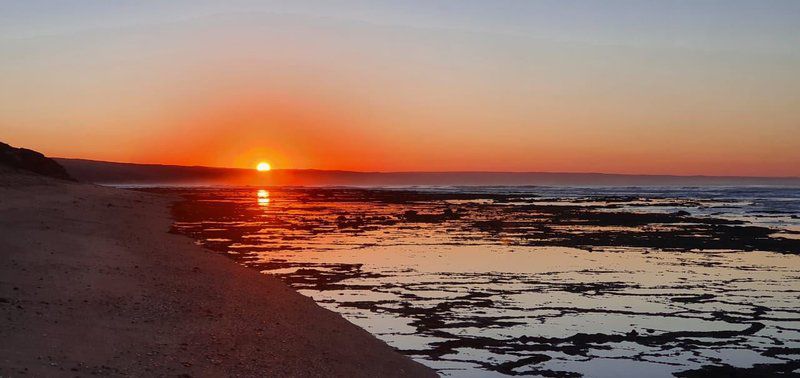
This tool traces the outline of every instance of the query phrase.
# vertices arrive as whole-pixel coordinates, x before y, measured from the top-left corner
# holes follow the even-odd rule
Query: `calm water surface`
[[[183,188],[157,189],[182,195],[186,200],[176,205],[174,232],[190,235],[202,244],[262,273],[277,275],[292,286],[419,361],[451,376],[538,375],[564,377],[666,376],[733,371],[756,373],[798,372],[800,356],[800,193],[795,189],[737,188],[485,188],[348,189],[344,188]]]

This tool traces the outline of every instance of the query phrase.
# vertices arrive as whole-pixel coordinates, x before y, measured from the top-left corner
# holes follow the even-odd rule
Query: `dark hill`
[[[0,165],[22,170],[28,171],[42,175],[65,180],[74,180],[67,172],[64,167],[54,160],[47,157],[39,152],[23,148],[16,148],[4,143],[0,142]]]

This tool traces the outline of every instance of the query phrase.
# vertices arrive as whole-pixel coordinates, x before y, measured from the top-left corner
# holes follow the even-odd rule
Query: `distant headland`
[[[55,158],[57,162],[64,166],[70,175],[81,181],[114,185],[258,185],[335,186],[740,186],[783,186],[800,187],[800,177],[690,176],[664,175],[643,175],[588,173],[522,172],[367,172],[303,169],[274,169],[268,172],[260,172],[254,169],[123,163],[77,159]]]

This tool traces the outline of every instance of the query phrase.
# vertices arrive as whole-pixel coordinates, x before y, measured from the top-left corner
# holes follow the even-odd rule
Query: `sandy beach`
[[[0,329],[0,376],[87,376],[91,374],[153,376],[436,376],[433,371],[398,353],[367,332],[302,296],[274,277],[265,276],[194,244],[188,237],[168,233],[171,223],[169,207],[173,197],[62,181],[1,168],[0,175]]]

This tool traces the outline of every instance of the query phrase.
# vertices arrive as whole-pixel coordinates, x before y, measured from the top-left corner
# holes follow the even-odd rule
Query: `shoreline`
[[[397,352],[382,341],[285,285],[277,278],[266,276],[195,244],[189,237],[167,233],[172,223],[169,208],[174,199],[163,195],[63,181],[5,169],[0,170],[0,317],[0,339],[0,375],[68,376],[85,375],[277,376],[436,376],[434,371]]]

